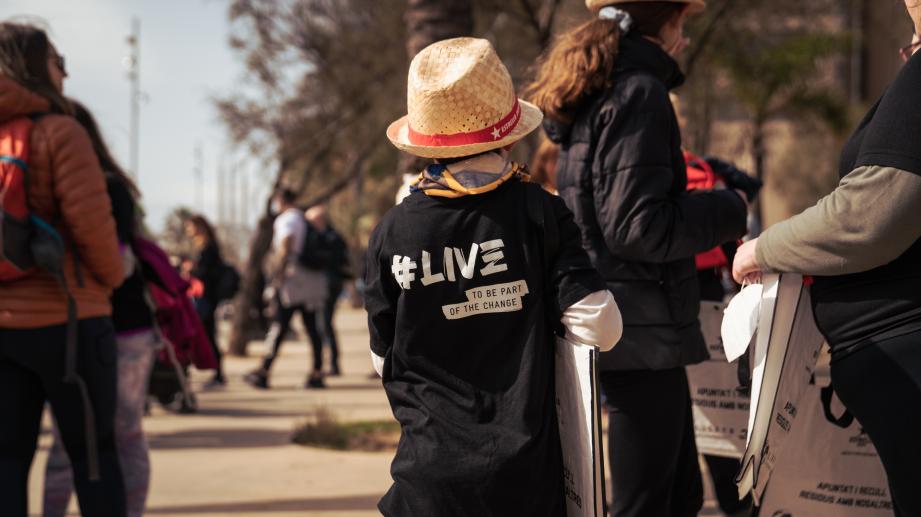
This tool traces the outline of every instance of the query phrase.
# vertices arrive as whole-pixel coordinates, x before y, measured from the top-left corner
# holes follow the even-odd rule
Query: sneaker
[[[338,377],[342,375],[341,370],[338,364],[333,364],[328,375],[332,377]]]
[[[267,374],[263,369],[258,369],[249,373],[244,377],[244,381],[252,386],[252,387],[262,389],[269,389],[268,378]]]
[[[226,387],[226,379],[220,374],[216,374],[214,377],[203,385],[203,389],[209,390]]]
[[[315,388],[319,389],[326,388],[326,385],[323,378],[322,374],[318,373],[315,373],[310,375],[304,386],[309,389]]]

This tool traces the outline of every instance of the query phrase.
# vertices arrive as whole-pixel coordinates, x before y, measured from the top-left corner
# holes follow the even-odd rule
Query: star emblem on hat
[[[491,133],[494,138],[494,140],[496,140],[500,139],[501,135],[500,131],[499,131],[498,127],[495,127]]]

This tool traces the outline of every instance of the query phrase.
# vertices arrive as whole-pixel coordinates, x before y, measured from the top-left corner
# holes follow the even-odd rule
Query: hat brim
[[[395,147],[407,153],[424,158],[454,158],[474,155],[507,146],[522,139],[539,127],[543,119],[543,113],[535,105],[518,98],[521,108],[521,119],[515,128],[504,138],[489,142],[456,146],[432,146],[416,145],[410,142],[408,115],[401,118],[391,124],[387,130],[387,137]]]

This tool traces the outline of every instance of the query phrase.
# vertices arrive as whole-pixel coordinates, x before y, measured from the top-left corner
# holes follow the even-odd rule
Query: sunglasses
[[[900,48],[899,51],[901,58],[906,62],[910,60],[913,55],[921,46],[921,41],[918,41],[905,46]]]

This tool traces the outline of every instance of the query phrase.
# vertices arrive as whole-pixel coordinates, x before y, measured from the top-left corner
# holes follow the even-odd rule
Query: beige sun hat
[[[539,108],[517,97],[511,76],[488,40],[474,38],[456,38],[437,42],[423,49],[413,60],[409,69],[407,99],[408,114],[391,124],[386,135],[396,147],[405,152],[425,158],[453,158],[473,155],[507,146],[523,138],[540,126],[543,116]]]
[[[649,2],[656,1],[664,1],[662,0],[586,0],[586,6],[593,12],[597,12],[602,8],[606,6],[610,6],[627,3]],[[705,0],[663,0],[666,1],[689,4],[689,13],[694,14],[701,12],[706,8],[706,4]]]

